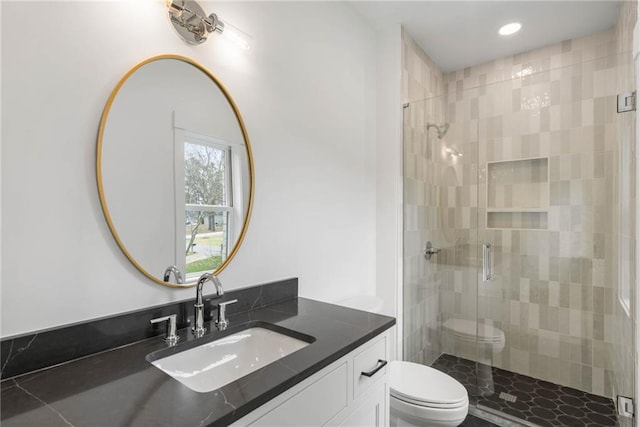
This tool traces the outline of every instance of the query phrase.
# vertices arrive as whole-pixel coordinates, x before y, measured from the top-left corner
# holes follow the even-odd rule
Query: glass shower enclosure
[[[616,113],[617,92],[633,90],[633,78],[625,75],[632,67],[628,55],[597,48],[611,44],[616,32],[608,31],[590,37],[594,55],[572,55],[570,60],[555,61],[556,55],[587,48],[577,43],[559,45],[559,52],[548,49],[504,68],[510,72],[478,67],[448,74],[444,95],[410,102],[404,107],[403,142],[404,233],[403,276],[403,359],[431,366],[452,376],[467,387],[473,412],[496,415],[535,425],[632,425],[630,420],[616,415],[615,396],[634,396],[633,288],[635,267],[633,246],[635,242],[635,114]]]

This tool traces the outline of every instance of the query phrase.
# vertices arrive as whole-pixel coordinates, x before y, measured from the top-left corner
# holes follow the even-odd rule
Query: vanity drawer
[[[354,367],[353,372],[354,388],[354,398],[356,398],[381,378],[386,376],[387,372],[386,362],[388,361],[388,346],[387,335],[384,335],[376,340],[368,347],[354,357]],[[366,373],[370,374],[371,376],[364,375]]]

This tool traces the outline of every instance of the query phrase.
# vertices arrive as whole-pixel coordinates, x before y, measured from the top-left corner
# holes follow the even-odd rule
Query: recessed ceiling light
[[[516,22],[512,23],[510,23],[503,26],[498,31],[500,35],[508,35],[513,34],[520,30],[522,26],[520,23]]]

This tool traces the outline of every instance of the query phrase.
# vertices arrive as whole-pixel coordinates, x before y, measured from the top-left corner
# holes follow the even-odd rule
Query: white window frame
[[[213,137],[199,134],[179,128],[174,128],[174,146],[175,150],[174,157],[175,209],[175,222],[176,226],[175,239],[175,258],[178,269],[183,272],[185,282],[195,281],[201,273],[186,273],[185,238],[184,232],[186,220],[185,210],[192,210],[210,212],[227,212],[226,253],[223,259],[223,263],[231,250],[230,245],[236,241],[238,232],[236,225],[239,209],[242,209],[242,203],[233,203],[237,200],[242,200],[241,195],[242,190],[240,178],[238,174],[241,169],[236,160],[239,145]],[[209,146],[226,152],[225,161],[225,197],[228,205],[209,205],[187,204],[185,200],[184,165],[184,149],[185,143]]]

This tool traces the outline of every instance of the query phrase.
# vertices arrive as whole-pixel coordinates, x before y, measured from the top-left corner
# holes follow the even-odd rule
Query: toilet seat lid
[[[475,321],[453,318],[449,318],[442,324],[443,328],[451,334],[464,339],[484,343],[501,343],[505,341],[505,337],[503,331],[493,326],[483,322],[478,323]]]
[[[392,361],[390,364],[390,389],[391,395],[403,400],[415,403],[420,403],[425,406],[442,405],[452,406],[465,404],[468,400],[467,392],[463,385],[453,378],[433,368],[415,363],[403,361]]]

